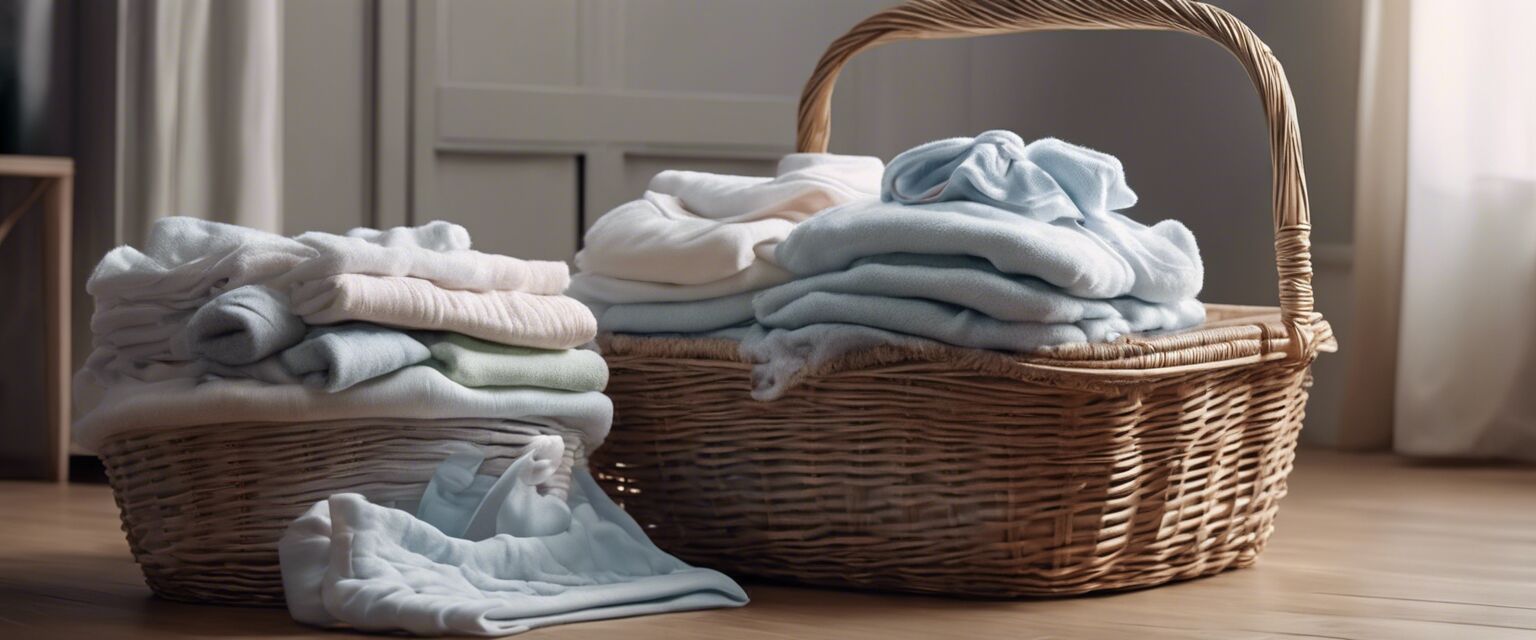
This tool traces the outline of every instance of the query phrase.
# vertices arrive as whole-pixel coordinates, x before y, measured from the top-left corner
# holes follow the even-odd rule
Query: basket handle
[[[941,39],[1047,30],[1145,30],[1182,32],[1204,37],[1224,46],[1245,68],[1261,98],[1269,127],[1272,162],[1272,202],[1281,317],[1289,335],[1291,357],[1307,363],[1317,354],[1311,320],[1314,305],[1310,243],[1310,217],[1300,138],[1293,98],[1282,67],[1266,45],[1244,24],[1222,9],[1189,0],[914,0],[869,16],[828,47],[803,90],[798,112],[797,149],[802,152],[825,152],[829,140],[830,102],[838,73],[851,57],[867,48],[902,40]]]

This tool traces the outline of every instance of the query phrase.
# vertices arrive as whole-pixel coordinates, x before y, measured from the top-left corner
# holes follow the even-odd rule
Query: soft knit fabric
[[[225,365],[243,365],[250,364],[274,354],[299,342],[305,336],[306,328],[302,320],[290,312],[285,298],[264,286],[248,285],[221,294],[192,314],[181,334],[190,355]]]
[[[596,333],[596,320],[588,309],[578,301],[562,296],[536,295],[514,291],[467,291],[443,289],[428,281],[414,278],[342,274],[300,284],[291,292],[292,308],[307,324],[318,325],[361,320],[394,327],[455,332],[508,345],[553,349],[573,348],[592,340]]]
[[[339,269],[380,275],[403,274],[433,279],[436,284],[478,290],[522,290],[526,293],[557,294],[569,281],[565,263],[525,261],[469,251],[469,234],[460,226],[437,221],[420,227],[383,230],[355,229],[344,237],[310,232],[294,239],[242,227],[175,216],[156,221],[142,250],[124,246],[107,253],[87,282],[87,290],[97,301],[92,319],[93,349],[75,382],[76,396],[82,399],[81,409],[89,409],[104,387],[122,380],[153,381],[202,375],[211,367],[189,352],[182,331],[194,312],[221,293],[249,285],[265,284],[281,295],[305,278],[322,278]]]
[[[431,524],[448,537],[461,538],[476,510],[499,479],[495,476],[476,475],[484,460],[484,453],[479,447],[463,442],[454,442],[448,456],[436,469],[425,490],[416,510],[416,517],[427,524]]]
[[[597,304],[591,305],[598,318],[598,325],[601,331],[623,333],[703,333],[751,322],[754,316],[752,301],[756,291],[696,301],[621,304],[608,306]]]
[[[752,398],[762,401],[775,400],[783,396],[803,375],[847,354],[883,346],[916,347],[939,344],[934,341],[870,327],[844,324],[818,324],[791,330],[766,328],[756,324],[743,332],[739,339],[741,358],[753,363],[751,375]]]
[[[169,428],[216,423],[222,421],[246,423],[301,422],[373,417],[406,419],[497,418],[568,427],[581,431],[594,446],[605,438],[612,419],[612,402],[601,393],[561,391],[526,387],[508,388],[497,387],[471,388],[458,384],[429,366],[412,366],[333,394],[296,385],[273,385],[254,380],[174,378],[155,383],[125,382],[106,388],[98,406],[75,422],[74,439],[89,450],[114,433],[143,428]]]
[[[852,324],[934,339],[951,345],[1018,352],[1032,352],[1043,346],[1082,342],[1103,342],[1116,340],[1130,333],[1194,326],[1204,319],[1204,306],[1194,299],[1166,305],[1154,305],[1128,299],[1115,300],[1119,313],[1111,317],[1078,320],[1074,322],[1006,322],[970,309],[929,300],[816,291],[799,298],[757,319],[760,324],[771,328],[794,329],[820,324]]]
[[[830,206],[859,199],[873,199],[877,193],[882,164],[876,158],[822,154],[793,154],[781,160],[776,178],[759,178],[666,170],[654,177],[644,197],[616,208],[600,218],[586,234],[585,247],[575,258],[581,272],[642,282],[700,285],[733,277],[761,259],[772,262],[773,247],[787,235],[795,224]]]
[[[451,380],[470,387],[525,386],[576,391],[602,391],[608,382],[608,370],[605,360],[596,352],[584,350],[543,350],[492,344],[457,334],[444,334],[428,340],[431,355],[437,367]]]
[[[425,635],[462,634],[500,636],[561,623],[746,604],[747,596],[733,581],[718,572],[691,567],[655,547],[631,518],[609,500],[584,469],[576,470],[569,504],[539,495],[536,486],[548,477],[549,467],[536,464],[561,444],[558,438],[544,437],[502,477],[509,490],[496,509],[498,525],[509,531],[477,542],[453,537],[403,511],[376,506],[357,494],[339,494],[320,502],[292,523],[278,544],[285,592],[291,616],[306,624]],[[560,524],[559,531],[517,536],[516,528]]]
[[[844,269],[860,258],[892,253],[967,255],[985,259],[1002,272],[1039,278],[1075,296],[1098,299],[1131,296],[1152,302],[1175,302],[1195,296],[1202,286],[1203,268],[1193,235],[1180,223],[1168,220],[1148,228],[1112,210],[1135,202],[1117,162],[1110,156],[1050,139],[1026,145],[1010,132],[989,132],[977,138],[941,141],[915,148],[897,157],[885,176],[885,202],[857,201],[826,211],[801,223],[776,251],[777,263],[800,277]]]
[[[416,339],[398,330],[362,323],[347,323],[313,328],[302,342],[282,352],[279,358],[284,369],[308,387],[334,393],[429,359],[431,354],[427,347]]]
[[[1160,305],[1127,297],[1104,300],[1087,299],[1073,296],[1037,278],[1002,273],[985,260],[971,257],[909,254],[891,254],[858,259],[846,270],[829,272],[794,281],[765,291],[756,296],[753,302],[757,317],[767,317],[805,297],[814,294],[847,294],[908,299],[926,299],[976,311],[994,319],[1008,322],[1063,323],[1113,318],[1140,313],[1141,309],[1177,305],[1182,303]],[[1184,328],[1178,325],[1136,329],[1141,330]],[[1184,317],[1189,324],[1198,323],[1202,318]]]

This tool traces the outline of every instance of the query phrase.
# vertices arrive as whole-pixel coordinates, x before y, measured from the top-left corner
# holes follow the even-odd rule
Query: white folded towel
[[[667,170],[654,177],[644,198],[622,205],[600,218],[586,234],[585,248],[575,258],[582,273],[652,283],[703,285],[731,278],[760,261],[773,262],[773,248],[786,237],[795,224],[828,207],[858,199],[872,199],[878,195],[882,164],[877,158],[823,154],[792,154],[781,160],[776,178],[760,178]]]
[[[592,313],[580,302],[564,296],[530,294],[516,291],[471,291],[444,289],[428,281],[414,278],[340,274],[298,285],[291,292],[292,310],[311,325],[324,325],[350,321],[363,321],[392,327],[456,332],[502,344],[549,349],[568,349],[590,342],[595,336],[598,327]]]

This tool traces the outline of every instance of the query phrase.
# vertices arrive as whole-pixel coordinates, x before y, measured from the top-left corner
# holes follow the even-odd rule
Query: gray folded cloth
[[[302,342],[282,352],[279,359],[288,372],[301,379],[305,386],[330,392],[341,391],[357,384],[427,360],[432,354],[426,345],[402,331],[364,323],[347,323],[313,328]]]
[[[236,366],[251,364],[296,344],[305,337],[306,327],[302,319],[290,312],[287,300],[280,294],[260,285],[246,285],[221,294],[200,308],[189,318],[182,337],[190,354],[221,365]]]

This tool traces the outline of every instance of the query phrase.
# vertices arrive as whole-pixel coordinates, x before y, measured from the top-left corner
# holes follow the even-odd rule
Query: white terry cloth
[[[709,332],[750,323],[754,319],[753,297],[761,294],[750,292],[696,301],[677,302],[635,303],[610,305],[590,304],[597,319],[599,329],[604,332],[644,334],[667,333],[694,334]]]
[[[515,291],[472,291],[444,289],[424,279],[342,274],[300,284],[291,293],[292,310],[310,325],[323,325],[349,321],[360,321],[400,328],[449,331],[508,345],[552,349],[568,349],[590,342],[597,333],[596,319],[584,304],[565,296],[537,295]]]
[[[1149,228],[1115,211],[1135,204],[1135,195],[1125,183],[1123,167],[1112,156],[1050,138],[1026,144],[1010,131],[989,131],[975,138],[945,139],[910,149],[894,159],[885,175],[881,202],[856,201],[822,213],[797,226],[776,250],[777,263],[800,277],[842,269],[861,257],[893,253],[968,255],[986,259],[1004,273],[1038,277],[1076,296],[1097,299],[1132,296],[1151,302],[1175,302],[1196,296],[1203,282],[1203,267],[1193,234],[1177,221],[1163,221]]]
[[[471,388],[460,385],[429,366],[412,366],[335,393],[294,385],[271,385],[257,380],[176,378],[150,383],[128,381],[106,388],[98,405],[74,423],[74,437],[84,448],[93,449],[107,436],[127,430],[160,427],[167,428],[233,422],[249,423],[302,422],[364,418],[433,419],[456,418],[496,418],[567,427],[581,431],[594,449],[606,436],[612,420],[612,403],[605,395],[595,392],[572,392],[533,388]]]
[[[787,236],[795,224],[833,205],[876,197],[883,167],[878,158],[824,154],[791,154],[780,161],[776,178],[759,178],[666,170],[654,177],[644,198],[622,205],[600,218],[586,234],[585,247],[576,257],[576,264],[583,273],[647,282],[700,286],[733,277],[760,260],[773,261],[773,247]]]
[[[300,264],[278,281],[277,285],[306,282],[340,274],[412,277],[430,281],[443,288],[479,291],[501,290],[543,295],[558,295],[569,285],[569,268],[564,262],[523,260],[506,256],[469,250],[436,251],[400,241],[397,229],[369,236],[375,240],[396,242],[388,247],[360,238],[313,232],[298,235],[295,240],[316,250],[317,256]]]
[[[748,601],[745,592],[729,578],[712,570],[691,567],[657,548],[631,518],[606,497],[585,469],[575,469],[569,503],[538,494],[538,487],[552,472],[549,465],[529,465],[525,458],[548,455],[538,450],[562,446],[558,438],[543,437],[507,471],[512,499],[495,506],[498,529],[514,529],[480,541],[451,537],[406,512],[374,505],[358,494],[338,494],[318,503],[290,525],[278,545],[289,613],[298,621],[317,626],[424,635],[460,634],[498,637],[556,624],[708,608],[741,606]],[[522,524],[565,523],[559,531],[542,535],[516,535]]]

